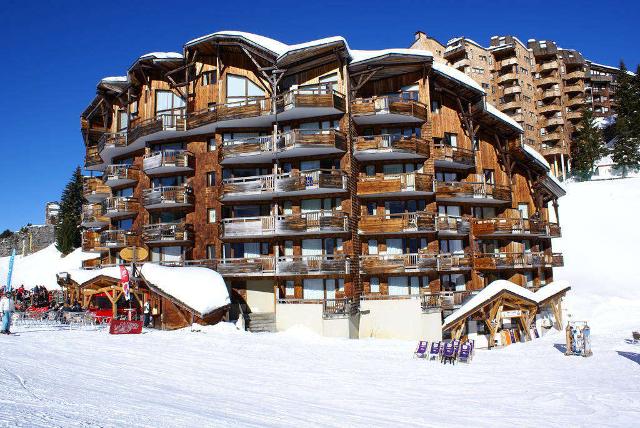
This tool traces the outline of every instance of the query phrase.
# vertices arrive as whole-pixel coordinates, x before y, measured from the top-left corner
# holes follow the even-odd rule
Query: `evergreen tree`
[[[603,136],[601,131],[595,122],[592,110],[586,107],[582,112],[582,116],[577,128],[572,146],[572,163],[574,175],[583,180],[587,180],[593,175],[596,162],[608,152],[603,143]]]
[[[77,248],[81,245],[81,235],[79,227],[81,219],[82,207],[84,202],[83,191],[83,180],[80,168],[77,167],[62,194],[60,206],[59,221],[56,230],[56,246],[63,254],[67,254]]]
[[[622,169],[623,176],[627,175],[629,171],[640,167],[640,102],[638,98],[640,93],[638,89],[639,84],[637,83],[638,77],[628,73],[624,63],[621,62],[619,71],[617,77],[617,89],[615,94],[617,117],[615,128],[615,135],[617,139],[613,146],[612,155],[613,160],[617,167]]]

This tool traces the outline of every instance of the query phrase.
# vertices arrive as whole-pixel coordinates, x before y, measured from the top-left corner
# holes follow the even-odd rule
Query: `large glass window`
[[[227,77],[227,103],[246,101],[252,98],[259,97],[264,97],[264,90],[246,77],[228,74]]]
[[[156,90],[156,115],[164,114],[179,113],[185,106],[185,101],[177,95],[170,91],[160,90]]]

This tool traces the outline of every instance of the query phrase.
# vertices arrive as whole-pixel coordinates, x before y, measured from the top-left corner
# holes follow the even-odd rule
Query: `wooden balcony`
[[[478,270],[524,269],[560,267],[563,266],[563,256],[559,253],[531,252],[520,253],[512,252],[500,252],[498,253],[482,253],[474,255],[474,268]]]
[[[183,223],[159,223],[157,224],[151,224],[143,226],[142,231],[142,241],[148,245],[192,245],[194,238],[193,229],[191,224]]]
[[[436,218],[436,227],[439,235],[468,235],[471,229],[471,224],[470,219],[466,217],[454,216],[443,214],[439,214]]]
[[[98,142],[98,147],[100,152],[106,149],[123,148],[127,146],[127,135],[126,131],[122,131],[118,132],[107,132],[103,134],[100,138]]]
[[[323,84],[306,85],[291,89],[278,98],[278,120],[293,120],[313,117],[317,117],[343,114],[346,110],[346,104],[344,95],[333,89],[333,84],[329,83],[321,83]]]
[[[344,255],[306,255],[304,256],[286,256],[277,258],[277,274],[285,276],[290,275],[294,276],[301,275],[344,275],[349,273],[350,263],[349,259]]]
[[[499,106],[500,110],[504,112],[504,111],[513,110],[522,107],[522,101],[520,100],[513,100],[511,101],[505,102],[500,104]]]
[[[188,114],[187,121],[187,129],[193,129],[222,122],[234,121],[239,126],[254,126],[259,127],[269,123],[263,118],[272,114],[272,99],[263,97],[249,97],[243,100],[230,102],[194,112]]]
[[[538,106],[538,113],[542,114],[546,113],[550,113],[559,112],[562,110],[562,106],[558,103],[551,103],[553,104],[541,105],[543,106]]]
[[[562,143],[558,144],[545,146],[541,147],[540,153],[544,156],[549,156],[558,155],[562,154],[567,155],[569,154],[569,150],[568,146]]]
[[[81,268],[87,270],[100,269],[102,268],[116,266],[111,261],[108,255],[107,256],[84,260],[81,263]]]
[[[99,153],[98,145],[90,145],[86,147],[85,158],[85,167],[91,170],[91,167],[95,167],[100,165],[104,163]]]
[[[579,110],[575,110],[577,111],[569,111],[565,114],[568,120],[575,121],[577,121],[581,119],[582,117],[582,112]]]
[[[108,165],[105,170],[102,177],[104,184],[110,187],[117,187],[133,185],[137,183],[139,179],[140,171],[134,166],[122,164],[121,165],[116,164],[112,165]]]
[[[584,91],[584,86],[581,84],[575,84],[571,85],[565,85],[563,88],[565,93],[583,93]]]
[[[540,65],[539,67],[540,71],[542,71],[555,70],[559,68],[559,62],[555,60],[547,62],[546,62]]]
[[[360,256],[360,267],[361,273],[369,275],[418,272],[436,271],[438,265],[437,254],[417,253],[411,254],[392,254],[364,255]]]
[[[181,208],[189,207],[193,206],[195,199],[192,188],[189,186],[163,186],[159,187],[153,188],[143,190],[143,206],[147,209],[158,209]]]
[[[100,245],[100,232],[95,231],[91,230],[82,230],[82,239],[81,246],[83,252],[101,252]]]
[[[137,198],[127,197],[109,197],[103,203],[105,208],[104,215],[109,218],[114,219],[136,216],[140,208]]]
[[[363,197],[384,197],[407,196],[425,196],[432,195],[434,191],[433,177],[428,174],[416,172],[411,173],[387,174],[378,173],[374,176],[359,175],[357,189],[358,196]]]
[[[468,58],[464,58],[457,61],[452,64],[452,67],[457,69],[461,71],[463,71],[464,67],[466,67],[470,65],[470,61]]]
[[[561,96],[561,92],[560,89],[550,89],[542,92],[541,97],[543,99],[548,99],[552,98],[559,97]]]
[[[471,269],[472,265],[472,258],[470,254],[464,253],[440,253],[437,257],[438,263],[437,267],[438,271],[446,272],[450,272],[463,271]]]
[[[557,126],[564,125],[564,121],[563,117],[559,116],[554,116],[542,120],[541,126],[546,127],[552,127]]]
[[[518,74],[514,72],[510,72],[500,75],[496,80],[498,84],[500,84],[513,81],[517,81],[518,79]]]
[[[143,170],[147,175],[151,176],[163,174],[174,174],[192,172],[194,168],[194,156],[191,152],[184,150],[163,150],[150,153],[145,155],[143,161]]]
[[[111,196],[111,189],[109,186],[105,185],[101,177],[84,177],[83,182],[83,195],[86,200],[93,203],[102,201],[110,196]]]
[[[425,304],[433,304],[437,302],[442,310],[452,310],[460,307],[469,299],[479,292],[478,291],[466,290],[460,291],[442,291],[435,293],[424,293]],[[425,310],[425,306],[423,306],[423,311]]]
[[[519,64],[518,63],[518,58],[516,57],[512,57],[510,58],[505,59],[501,61],[500,62],[500,67],[502,68],[511,66]]]
[[[306,171],[295,171],[290,173],[273,175],[274,174],[237,178],[223,179],[223,201],[247,200],[261,200],[279,197],[306,195],[312,194],[341,193],[347,191],[347,175],[341,170],[319,169]]]
[[[593,73],[589,73],[588,78],[593,82],[612,82],[614,78],[610,75],[597,74]]]
[[[100,232],[99,240],[99,248],[104,250],[111,249],[118,249],[131,246],[140,246],[140,239],[139,235],[132,231],[120,230],[108,230]]]
[[[552,75],[553,76],[549,76],[535,80],[535,83],[537,87],[544,87],[550,85],[557,84],[560,82],[560,78],[558,76]]]
[[[563,138],[563,134],[560,132],[550,132],[552,133],[547,133],[543,135],[540,137],[542,142],[559,141]]]
[[[177,131],[182,131],[186,130],[186,117],[184,109],[180,109],[173,112],[160,113],[151,118],[145,119],[135,119],[130,122],[127,137],[127,145],[130,145],[140,138],[166,131],[170,132]]]
[[[586,77],[586,73],[582,70],[578,70],[571,72],[564,75],[564,79],[566,80],[579,79],[583,79]]]
[[[489,219],[474,219],[472,228],[474,236],[489,237],[512,236],[547,236],[549,233],[549,223],[540,220],[513,218],[493,218]]]
[[[348,224],[348,216],[341,211],[323,210],[297,214],[281,215],[277,216],[245,217],[226,219],[221,220],[223,238],[228,239],[236,238],[305,235],[346,233],[349,229]]]
[[[275,156],[274,151],[273,137],[269,135],[267,136],[253,137],[230,140],[224,140],[222,147],[222,164],[243,163],[266,163],[271,162]]]
[[[425,211],[420,212],[374,215],[366,215],[362,216],[359,222],[359,233],[363,235],[405,234],[416,233],[432,233],[436,231],[434,214]]]
[[[231,258],[212,260],[213,264],[212,268],[225,277],[242,277],[265,276],[271,276],[275,275],[276,269],[275,257],[269,256],[259,256],[261,257],[243,258]]]
[[[384,134],[386,135],[364,136],[358,136],[355,143],[355,149],[354,156],[360,161],[395,159],[419,159],[429,157],[429,145],[427,141],[414,136],[408,136]]]
[[[346,149],[346,137],[341,131],[334,129],[318,129],[314,130],[306,129],[296,129],[280,134],[276,142],[276,157],[280,159],[297,157],[326,155],[343,153]]]
[[[585,98],[582,96],[579,96],[568,99],[565,103],[565,106],[568,107],[582,106],[585,102]]]
[[[88,228],[101,228],[106,226],[110,224],[110,219],[105,214],[105,206],[101,203],[91,203],[89,204],[84,204],[82,208],[81,219],[81,226]]]
[[[436,197],[438,201],[442,201],[466,203],[476,203],[497,205],[511,202],[511,189],[507,186],[487,184],[481,181],[468,181],[442,182],[436,181]]]
[[[442,144],[436,144],[434,147],[434,151],[435,167],[445,168],[468,169],[475,167],[475,154],[474,150]]]
[[[504,95],[508,95],[520,93],[522,92],[522,87],[519,85],[515,85],[511,86],[505,87],[503,89],[503,93]]]
[[[390,95],[388,96],[376,96],[369,98],[357,98],[352,103],[352,113],[354,121],[359,125],[375,124],[394,123],[421,123],[426,121],[428,117],[428,106],[418,101],[402,97],[401,95]]]

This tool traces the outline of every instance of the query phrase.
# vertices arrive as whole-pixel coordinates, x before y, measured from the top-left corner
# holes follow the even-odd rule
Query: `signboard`
[[[135,255],[135,261],[142,261],[146,260],[148,256],[148,252],[145,248],[141,247],[127,247],[122,249],[119,254],[122,259],[129,262],[133,261]]]
[[[510,310],[506,311],[502,311],[501,313],[501,317],[504,318],[511,318],[518,317],[522,316],[522,311],[520,310]]]
[[[117,320],[111,320],[109,332],[111,334],[141,334],[142,330],[143,322],[141,321]]]

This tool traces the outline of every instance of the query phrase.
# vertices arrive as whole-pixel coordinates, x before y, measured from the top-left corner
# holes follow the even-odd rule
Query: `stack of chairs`
[[[442,364],[450,363],[453,365],[457,361],[468,363],[473,359],[475,348],[475,341],[463,341],[455,339],[450,341],[445,341],[431,342],[430,348],[427,341],[420,341],[413,357],[425,358],[429,361],[439,360]]]

